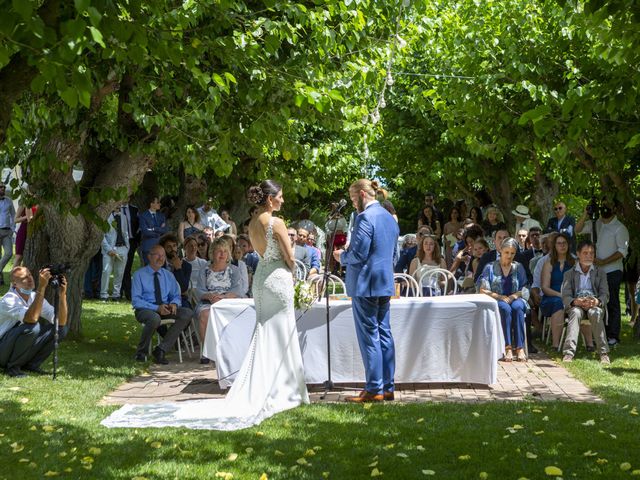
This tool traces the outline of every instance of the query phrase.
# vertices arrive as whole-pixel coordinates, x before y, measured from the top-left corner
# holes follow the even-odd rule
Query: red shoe
[[[374,394],[367,391],[363,389],[358,396],[350,396],[345,398],[345,402],[356,403],[363,403],[382,402],[384,398],[383,394]]]

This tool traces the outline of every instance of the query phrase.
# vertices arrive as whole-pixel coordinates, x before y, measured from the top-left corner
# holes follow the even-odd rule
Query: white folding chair
[[[457,284],[454,274],[447,270],[440,268],[433,268],[424,272],[420,277],[418,284],[421,286],[425,286],[433,288],[437,295],[447,295],[450,287],[454,296],[457,292]]]
[[[324,275],[317,275],[309,279],[309,283],[315,293],[316,298],[322,298],[325,292],[325,288],[329,288],[330,295],[334,295],[337,293],[346,293],[346,287],[343,281],[338,277],[332,274],[327,277],[327,285],[325,285],[324,279],[325,279]],[[340,292],[336,292],[338,287],[340,287]]]
[[[191,359],[191,353],[189,350],[189,346],[187,338],[183,329],[178,338],[177,342],[179,358],[179,362],[182,363],[183,361],[182,356],[182,352],[181,341],[185,342],[184,343],[187,354]],[[169,318],[161,319],[160,326],[166,325],[170,326],[175,323],[175,319]],[[157,336],[157,345],[161,344],[160,336],[157,331],[153,334]],[[153,341],[149,342],[149,356],[151,356],[152,351],[152,347]]]
[[[307,269],[305,265],[301,260],[295,259],[295,263],[296,267],[295,274],[296,280],[298,280],[302,281],[306,280],[308,274]]]
[[[394,273],[394,282],[405,288],[405,297],[415,297],[422,296],[421,288],[418,283],[413,276],[405,273]]]

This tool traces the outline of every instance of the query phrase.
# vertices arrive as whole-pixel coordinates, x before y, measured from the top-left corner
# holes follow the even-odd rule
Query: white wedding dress
[[[185,427],[194,429],[237,430],[250,427],[277,413],[310,402],[305,383],[300,347],[296,328],[293,303],[294,293],[291,273],[284,262],[272,229],[273,217],[266,233],[267,245],[264,255],[260,260],[253,279],[253,289],[256,311],[256,326],[248,352],[232,386],[224,399],[199,400],[180,402],[168,402],[145,405],[125,405],[101,422],[108,427]]]

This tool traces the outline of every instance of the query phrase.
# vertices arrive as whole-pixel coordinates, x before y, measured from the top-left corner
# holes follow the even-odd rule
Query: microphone
[[[337,203],[333,202],[331,205],[332,209],[332,214],[334,214],[338,213],[346,206],[347,202],[344,198]]]

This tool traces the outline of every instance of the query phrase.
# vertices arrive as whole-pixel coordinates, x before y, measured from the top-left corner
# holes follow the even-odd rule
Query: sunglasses
[[[288,236],[292,238],[294,238],[296,235],[297,234],[289,233]]]
[[[555,212],[556,211],[560,211],[564,209],[564,207],[554,207]]]

